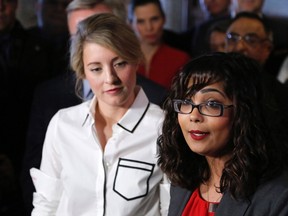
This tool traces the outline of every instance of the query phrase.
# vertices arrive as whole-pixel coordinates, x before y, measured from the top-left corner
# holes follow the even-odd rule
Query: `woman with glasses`
[[[163,134],[158,138],[159,152],[159,165],[170,180],[172,184],[170,193],[171,197],[168,216],[180,215],[184,216],[193,215],[209,216],[276,215],[288,215],[288,177],[284,173],[284,143],[275,143],[267,126],[263,114],[266,104],[262,103],[262,87],[259,77],[259,69],[257,64],[252,60],[240,54],[213,53],[199,57],[186,64],[174,80],[169,96],[164,104],[166,115],[163,125]]]

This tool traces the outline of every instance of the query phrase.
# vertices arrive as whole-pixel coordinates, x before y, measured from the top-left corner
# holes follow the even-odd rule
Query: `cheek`
[[[87,82],[88,80],[90,86],[93,90],[98,88],[100,85],[102,81],[101,77],[99,77],[101,76],[97,77],[94,75],[90,73],[91,74],[85,74],[85,79],[87,79]]]
[[[230,122],[228,118],[223,118],[225,119],[219,119],[216,121],[210,123],[212,129],[213,127],[215,131],[221,131],[225,132],[230,131],[231,127],[231,126]]]
[[[252,58],[253,59],[254,59],[262,64],[265,60],[267,56],[267,51],[264,47],[260,47],[256,49],[254,49],[252,48],[247,50],[248,52],[248,56]]]
[[[223,144],[224,146],[229,140],[231,135],[232,125],[233,124],[230,118],[228,117],[224,117],[226,118],[221,118],[216,121],[210,122],[210,131],[213,132],[213,136],[215,140],[216,141]]]
[[[178,114],[178,122],[182,132],[183,132],[184,135],[185,135],[184,131],[186,131],[189,129],[187,128],[186,130],[186,126],[187,127],[189,126],[190,122],[189,115]]]
[[[144,25],[142,24],[136,24],[135,28],[136,32],[138,32],[140,35],[144,30]]]
[[[121,72],[122,73],[118,76],[122,83],[125,83],[129,86],[134,85],[132,86],[136,85],[136,69],[133,67],[126,71],[123,71],[123,73]]]
[[[228,45],[225,41],[225,52],[233,52],[234,51],[234,47],[230,45]]]
[[[267,59],[270,53],[271,49],[269,46],[270,45],[265,44],[262,46],[262,48],[260,52],[262,55],[262,57],[266,59],[266,57]]]
[[[155,28],[159,31],[157,32],[161,32],[163,28],[164,24],[164,22],[165,21],[161,20],[159,21],[155,24]]]

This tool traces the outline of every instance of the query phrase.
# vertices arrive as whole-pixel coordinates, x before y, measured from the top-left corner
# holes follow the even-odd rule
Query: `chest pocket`
[[[149,190],[149,181],[153,173],[154,168],[155,164],[146,163],[141,161],[131,160],[120,158],[118,164],[114,181],[113,190],[122,197],[127,200],[132,200],[137,199],[143,197],[147,195]]]

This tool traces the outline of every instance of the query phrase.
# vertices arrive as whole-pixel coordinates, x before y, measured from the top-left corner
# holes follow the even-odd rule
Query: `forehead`
[[[160,15],[161,13],[159,8],[156,4],[152,3],[149,3],[144,5],[140,5],[136,7],[135,6],[134,12],[134,16],[138,17],[136,18],[144,17],[148,17],[156,15]]]
[[[238,0],[238,4],[240,7],[243,6],[249,7],[250,5],[251,9],[255,6],[261,5],[262,4],[264,0]]]
[[[263,24],[259,21],[255,19],[247,18],[239,18],[239,19],[235,21],[229,26],[228,31],[229,32],[233,32],[242,35],[250,33],[254,33],[260,36],[266,36],[265,30]]]
[[[88,8],[78,9],[70,11],[68,15],[72,17],[78,18],[80,21],[90,16],[95,14],[106,13],[112,13],[112,10],[107,6],[103,4],[98,4],[100,5],[96,5],[92,8]]]
[[[97,43],[93,42],[84,42],[83,47],[83,61],[86,62],[102,62],[109,61],[112,59],[117,57],[117,54],[112,50]]]
[[[187,86],[190,90],[192,94],[192,95],[196,95],[200,93],[200,94],[217,93],[221,93],[222,96],[226,96],[224,85],[224,83],[223,81],[213,82],[210,84],[208,84],[208,83],[202,86],[200,87],[202,88],[195,87],[199,84],[196,83],[196,86],[192,79],[190,79]],[[211,89],[208,91],[206,91],[206,89]],[[213,91],[216,90],[218,91]]]

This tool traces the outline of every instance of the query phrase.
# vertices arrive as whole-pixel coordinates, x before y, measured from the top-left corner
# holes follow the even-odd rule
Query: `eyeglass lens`
[[[241,36],[235,33],[228,33],[227,36],[228,44],[233,45],[234,45],[240,41],[241,40],[242,40],[247,44],[251,46],[254,46],[260,44],[263,40],[264,39],[260,39],[259,36],[253,33],[250,33],[243,36]]]

